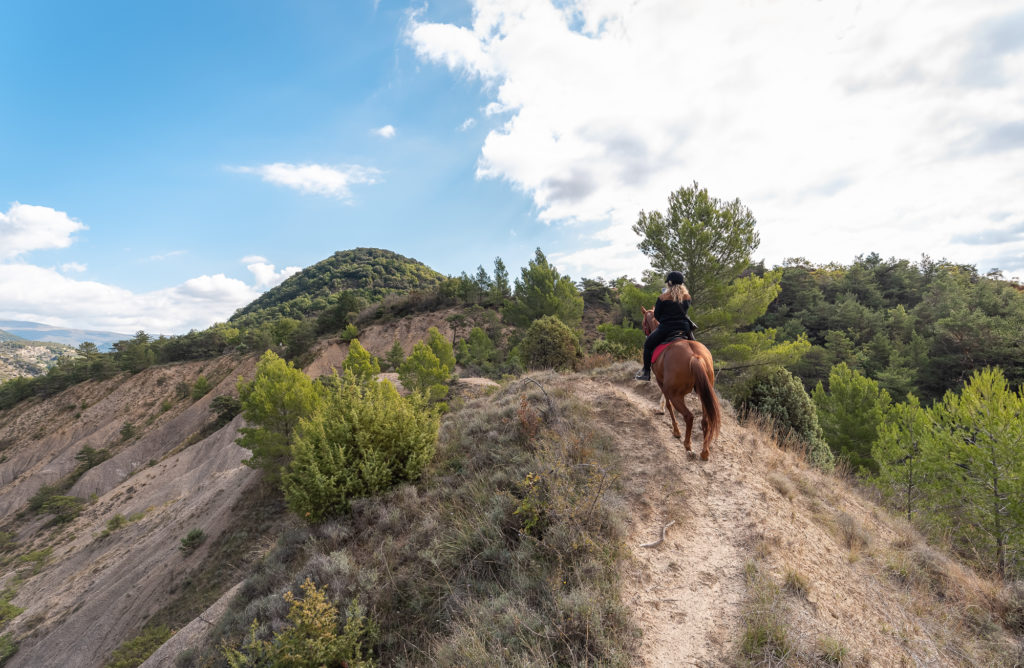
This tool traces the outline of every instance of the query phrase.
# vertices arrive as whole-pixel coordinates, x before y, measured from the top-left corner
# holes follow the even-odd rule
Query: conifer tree
[[[505,307],[504,313],[506,321],[518,327],[527,327],[536,319],[548,315],[556,317],[570,327],[577,327],[581,322],[583,310],[583,299],[572,280],[567,276],[561,275],[554,266],[550,264],[540,248],[536,248],[535,256],[522,271],[521,279],[515,281],[514,300]]]
[[[255,468],[262,468],[269,480],[276,482],[280,477],[280,472],[290,459],[295,430],[301,419],[309,416],[321,399],[317,386],[301,371],[268,350],[259,360],[254,380],[247,382],[240,377],[237,384],[244,418],[250,426],[241,429],[242,436],[236,441],[241,447],[249,449],[253,455],[243,463]]]
[[[874,482],[908,520],[913,522],[915,511],[920,511],[919,504],[928,482],[928,474],[924,458],[934,425],[928,410],[920,406],[918,399],[912,394],[907,397],[907,402],[893,405],[878,430],[878,438],[872,448],[872,456],[878,467],[878,474]]]
[[[1010,573],[1019,575],[1024,567],[1020,562],[1024,552],[1024,404],[1024,393],[1012,391],[1000,369],[986,368],[974,373],[959,394],[949,391],[934,409],[936,422],[941,428],[934,431],[936,442],[931,446],[933,469],[941,465],[944,476],[933,478],[930,491],[934,507],[947,509],[944,515],[947,530],[961,549],[979,552],[987,558],[1001,578]]]
[[[356,383],[360,385],[366,385],[374,381],[380,372],[380,367],[377,359],[366,350],[360,343],[358,339],[353,339],[350,343],[348,353],[343,364],[343,369],[352,374]]]
[[[312,522],[347,511],[350,500],[354,497],[380,493],[396,483],[416,479],[433,456],[439,423],[436,412],[419,403],[422,399],[401,397],[389,381],[381,381],[360,389],[355,383],[342,383],[335,387],[312,415],[302,421],[294,447],[294,456],[282,481],[286,500],[296,513]]]
[[[819,421],[826,440],[837,457],[845,459],[857,470],[863,469],[872,473],[877,473],[877,464],[871,455],[873,445],[878,437],[878,428],[882,423],[891,404],[891,399],[886,391],[880,388],[877,382],[851,369],[843,362],[833,367],[829,375],[829,388],[826,393],[820,381],[811,395],[817,407]]]
[[[400,342],[396,339],[386,357],[386,360],[392,369],[397,371],[405,358],[404,350]]]
[[[425,342],[419,342],[414,347],[412,352],[401,365],[398,370],[399,379],[404,387],[414,392],[420,392],[437,399],[443,398],[447,391],[447,382],[451,376],[448,368],[442,364],[431,348]]]
[[[449,374],[454,372],[456,362],[452,344],[442,337],[439,331],[435,326],[428,329],[427,344],[438,359],[442,367],[446,368]]]
[[[496,257],[494,263],[494,278],[491,286],[490,301],[494,306],[502,307],[511,296],[511,285],[509,281],[509,275],[506,266],[500,257]]]
[[[755,230],[756,220],[750,210],[737,199],[727,202],[712,197],[695,181],[691,187],[683,187],[670,194],[666,212],[641,212],[633,230],[642,237],[638,248],[650,257],[654,271],[663,282],[666,272],[680,270],[692,295],[708,304],[717,304],[724,300],[730,284],[750,266],[752,253],[759,246],[759,236]]]

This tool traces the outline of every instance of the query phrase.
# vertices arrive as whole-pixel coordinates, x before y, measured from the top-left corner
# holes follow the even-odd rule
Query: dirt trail
[[[634,523],[628,541],[636,558],[626,571],[624,597],[643,631],[640,655],[647,666],[723,666],[739,633],[740,607],[745,593],[743,569],[748,547],[754,539],[758,509],[758,493],[745,482],[749,477],[741,461],[739,444],[743,431],[729,414],[726,418],[728,426],[713,445],[710,461],[705,463],[685,451],[681,440],[673,439],[668,415],[660,415],[651,387],[615,387],[613,403],[605,410],[618,412],[636,425],[616,424],[622,457],[632,465],[625,467],[624,484]],[[696,415],[693,448],[700,452],[700,405],[695,395],[690,395],[688,405]],[[663,542],[651,548],[639,547],[660,539],[662,528],[671,521]]]

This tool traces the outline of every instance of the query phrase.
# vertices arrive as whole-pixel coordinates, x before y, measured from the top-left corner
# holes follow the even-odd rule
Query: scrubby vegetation
[[[325,598],[317,600],[317,625],[332,637],[345,636],[337,612],[358,603],[366,617],[365,628],[377,628],[379,634],[363,634],[364,655],[384,665],[485,665],[497,660],[505,664],[628,665],[635,632],[619,599],[618,580],[623,538],[622,519],[616,515],[614,449],[610,435],[602,431],[570,390],[514,384],[495,397],[475,402],[445,418],[435,460],[417,485],[406,484],[383,496],[352,501],[350,517],[288,530],[246,584],[204,652],[215,661],[223,644],[250,657],[256,647],[269,651],[284,640],[270,629],[298,629],[284,592],[298,596],[307,578]]]

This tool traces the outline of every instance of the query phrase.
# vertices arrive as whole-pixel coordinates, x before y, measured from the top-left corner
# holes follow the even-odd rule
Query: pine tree
[[[932,461],[944,463],[945,477],[933,481],[932,492],[936,508],[947,508],[948,531],[961,548],[981,552],[1001,577],[1022,572],[1021,556],[1024,549],[1024,409],[1024,393],[1011,391],[1004,375],[999,369],[986,368],[974,373],[958,395],[950,390],[934,408],[936,421],[941,428],[935,431],[936,441]]]
[[[756,220],[750,210],[737,199],[727,202],[712,197],[695,181],[691,187],[683,187],[670,194],[666,213],[641,211],[633,230],[643,238],[637,247],[651,258],[653,268],[663,281],[664,274],[673,270],[681,271],[692,295],[708,305],[718,305],[724,300],[730,284],[750,266],[752,253],[759,246],[759,236],[755,230]]]
[[[878,468],[878,474],[874,482],[908,520],[913,522],[915,510],[919,510],[919,503],[928,481],[925,462],[923,461],[934,425],[928,411],[920,406],[918,399],[913,395],[909,395],[906,403],[894,404],[878,429],[878,437],[871,451]]]
[[[317,387],[304,373],[268,350],[259,360],[254,380],[247,382],[240,378],[237,384],[244,418],[250,426],[241,429],[242,436],[236,441],[241,447],[249,449],[253,455],[243,463],[255,468],[262,468],[269,480],[276,482],[280,477],[280,471],[290,458],[295,429],[301,419],[309,416],[321,400]]]
[[[386,360],[392,369],[396,371],[398,370],[405,358],[404,350],[400,342],[396,339],[386,357]]]
[[[825,438],[836,456],[847,460],[856,469],[877,473],[878,467],[871,455],[872,447],[878,437],[878,430],[891,404],[891,399],[886,391],[881,389],[877,382],[849,368],[844,362],[833,367],[829,375],[829,388],[827,393],[819,382],[812,394],[818,413],[818,418]]]
[[[556,317],[570,327],[578,326],[581,322],[583,310],[583,300],[572,280],[567,276],[561,275],[554,266],[550,264],[540,248],[536,248],[535,256],[522,271],[521,279],[516,279],[514,300],[504,308],[505,320],[518,327],[527,327],[536,319],[548,315]]]
[[[399,379],[404,387],[412,391],[442,397],[447,390],[446,383],[451,375],[448,368],[442,364],[430,347],[424,341],[415,345],[412,352],[401,365],[398,370]]]
[[[511,296],[511,286],[509,280],[509,275],[506,266],[500,257],[496,257],[494,263],[494,278],[491,285],[490,298],[490,302],[497,307],[503,306]]]
[[[456,362],[452,344],[442,337],[439,331],[435,326],[428,329],[428,337],[426,341],[431,350],[437,357],[442,367],[446,368],[449,375],[454,371]]]
[[[348,353],[343,364],[343,369],[352,374],[357,384],[366,385],[373,382],[381,371],[377,359],[366,350],[356,338],[350,342]]]

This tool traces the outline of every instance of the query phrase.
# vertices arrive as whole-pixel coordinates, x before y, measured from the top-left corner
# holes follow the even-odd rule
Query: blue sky
[[[793,256],[848,263],[859,252],[917,259],[923,254],[1024,274],[1024,3],[994,2],[780,2],[758,8],[739,2],[486,0],[421,3],[352,0],[344,2],[37,2],[0,5],[0,318],[123,331],[178,333],[222,319],[282,278],[343,248],[386,247],[453,275],[501,257],[515,273],[540,245],[572,277],[638,275],[646,266],[630,229],[640,209],[662,208],[670,190],[697,180],[719,198],[744,200],[760,221],[761,256],[771,264]]]

